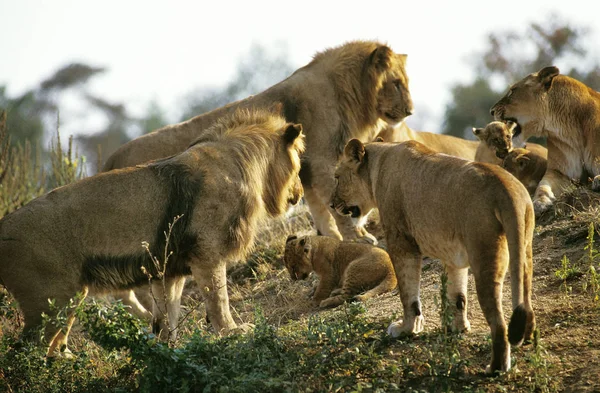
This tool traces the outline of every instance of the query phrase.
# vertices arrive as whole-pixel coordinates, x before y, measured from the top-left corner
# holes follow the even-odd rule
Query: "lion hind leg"
[[[152,321],[152,313],[141,303],[133,290],[126,290],[122,291],[117,291],[112,294],[115,299],[120,299],[124,305],[130,306],[131,313],[135,315],[141,319],[149,322]]]
[[[446,265],[446,269],[448,280],[447,295],[448,303],[453,311],[452,330],[458,332],[469,332],[471,328],[470,322],[468,321],[467,312],[468,300],[467,296],[468,278],[468,268],[457,268],[450,265]]]

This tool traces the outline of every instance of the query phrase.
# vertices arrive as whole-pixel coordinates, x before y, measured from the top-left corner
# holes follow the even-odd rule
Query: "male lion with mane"
[[[507,371],[510,367],[510,343],[518,345],[525,339],[529,340],[535,327],[535,319],[531,304],[532,276],[532,242],[534,223],[533,206],[526,189],[517,179],[497,165],[474,162],[438,153],[415,141],[397,144],[385,143],[372,143],[364,145],[358,140],[352,140],[346,145],[344,157],[335,173],[337,183],[332,202],[338,214],[357,214],[378,207],[390,257],[395,267],[405,320],[392,323],[387,330],[391,336],[422,332],[424,322],[419,294],[422,255],[440,259],[445,264],[448,274],[448,301],[454,308],[453,328],[460,331],[471,329],[467,316],[467,276],[469,267],[474,275],[479,302],[491,329],[492,341],[492,360],[486,372]],[[507,332],[502,309],[502,290],[505,273],[510,266],[513,313]]]
[[[154,330],[168,333],[160,310],[168,310],[168,327],[177,327],[181,290],[182,276],[192,274],[202,290],[208,318],[217,333],[226,333],[237,327],[230,313],[226,277],[226,261],[243,259],[252,246],[257,226],[262,219],[283,213],[290,203],[296,203],[303,194],[299,178],[300,156],[305,148],[301,125],[286,122],[284,118],[264,111],[240,110],[217,121],[183,153],[144,165],[100,174],[54,190],[36,199],[0,220],[0,279],[17,300],[25,318],[24,337],[32,338],[32,333],[42,322],[42,313],[51,314],[47,299],[55,299],[57,307],[63,307],[78,291],[94,293],[128,289],[148,283],[142,267],[156,278],[159,273],[141,243],[149,239],[151,253],[159,258],[165,254],[165,233],[176,216],[181,216],[172,228],[168,249],[173,252],[166,266],[166,294],[160,279],[151,283],[159,305],[155,305]],[[49,344],[48,355],[53,356],[56,349],[65,350],[69,331],[74,319],[71,314],[65,333],[47,325],[44,338]]]
[[[547,169],[536,190],[533,200],[536,215],[547,211],[570,184],[573,179],[579,180],[585,173],[593,178],[592,189],[596,191],[600,190],[600,94],[576,79],[560,74],[558,67],[550,66],[529,75],[512,85],[507,93],[489,110],[496,120],[511,120],[517,123],[516,135],[520,133],[525,140],[532,136],[547,137],[548,154]]]
[[[287,121],[302,124],[306,140],[306,153],[303,157],[301,176],[307,202],[317,229],[321,234],[348,240],[361,238],[373,242],[373,238],[362,228],[354,224],[351,218],[330,214],[329,201],[334,187],[333,172],[347,141],[356,138],[366,142],[373,140],[384,124],[396,124],[412,113],[413,106],[408,86],[408,77],[405,69],[406,55],[394,53],[388,46],[375,41],[352,41],[316,54],[309,64],[295,71],[290,77],[260,93],[174,125],[170,125],[126,143],[108,158],[104,167],[105,171],[134,165],[181,152],[219,118],[239,108],[268,108],[279,103]]]

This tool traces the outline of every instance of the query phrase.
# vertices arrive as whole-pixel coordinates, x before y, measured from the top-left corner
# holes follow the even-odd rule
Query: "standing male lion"
[[[354,215],[375,208],[379,209],[389,254],[395,267],[405,320],[392,323],[387,332],[394,337],[422,331],[424,322],[419,294],[422,255],[441,259],[448,270],[448,303],[454,306],[454,329],[459,330],[470,330],[470,325],[467,319],[467,275],[469,267],[474,275],[479,302],[491,329],[492,341],[492,359],[487,372],[505,371],[510,368],[510,343],[517,345],[524,339],[530,339],[536,324],[531,304],[532,274],[532,242],[534,223],[533,206],[527,190],[519,181],[499,166],[474,162],[437,153],[418,142],[411,141],[398,144],[376,143],[364,145],[359,140],[351,140],[346,146],[343,160],[335,172],[337,184],[332,201],[337,213]],[[505,273],[510,266],[513,313],[507,332],[502,309],[502,290]]]
[[[24,336],[28,337],[42,323],[42,312],[50,314],[48,299],[55,299],[57,306],[62,307],[79,291],[94,293],[132,288],[148,282],[142,266],[156,278],[158,271],[141,245],[142,241],[150,241],[149,249],[158,259],[165,255],[165,233],[176,216],[181,216],[174,225],[169,242],[169,250],[174,252],[166,266],[166,294],[160,280],[153,280],[152,287],[158,303],[154,311],[155,325],[166,331],[161,311],[168,310],[169,327],[173,329],[177,324],[181,291],[181,276],[192,274],[202,290],[208,317],[218,333],[237,328],[229,309],[226,280],[226,261],[242,259],[252,245],[259,220],[284,213],[289,202],[296,203],[303,194],[299,179],[300,155],[305,147],[301,128],[267,112],[240,110],[215,122],[194,144],[181,154],[141,166],[103,173],[54,190],[36,199],[0,220],[0,280],[17,300],[25,318]],[[74,318],[70,316],[68,329],[63,333],[47,325],[44,337],[50,345],[48,354],[53,355],[56,348],[66,348],[67,337]]]
[[[314,220],[316,228],[321,234],[350,240],[369,235],[361,228],[356,226],[350,218],[331,214],[329,202],[334,186],[333,172],[346,142],[353,138],[368,141],[373,140],[385,123],[395,125],[412,113],[413,106],[408,86],[408,79],[405,68],[406,55],[396,54],[387,46],[375,41],[355,41],[317,53],[309,64],[299,69],[283,81],[258,94],[233,103],[178,124],[168,126],[128,142],[108,158],[104,170],[133,166],[150,160],[168,156],[182,151],[218,119],[238,108],[267,108],[280,103],[287,121],[302,124],[306,140],[306,152],[303,157],[301,177],[306,199]]]
[[[535,211],[539,214],[549,209],[560,194],[571,184],[571,180],[581,178],[583,173],[593,177],[592,190],[600,191],[600,93],[573,78],[559,74],[558,67],[550,66],[529,75],[512,85],[507,93],[489,110],[496,120],[512,120],[518,124],[516,134],[521,133],[525,141],[532,136],[547,137],[548,156],[547,161],[547,169],[536,190],[533,200]]]

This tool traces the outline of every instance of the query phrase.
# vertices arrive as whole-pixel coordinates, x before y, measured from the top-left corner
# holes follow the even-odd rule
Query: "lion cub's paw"
[[[552,201],[547,197],[543,196],[538,199],[534,200],[533,203],[535,215],[537,217],[549,210],[552,206]]]
[[[422,332],[424,328],[424,319],[422,315],[415,317],[415,318],[412,324],[410,323],[404,323],[404,321],[400,321],[394,322],[388,327],[387,332],[389,335],[395,338],[400,336],[416,334]]]
[[[591,187],[593,191],[600,192],[600,175],[596,175],[598,176],[595,176],[592,182],[592,186]]]

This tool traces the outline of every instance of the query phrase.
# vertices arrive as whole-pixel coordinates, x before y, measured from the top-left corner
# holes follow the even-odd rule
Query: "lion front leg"
[[[225,335],[239,328],[234,321],[231,314],[227,289],[226,272],[226,263],[222,261],[213,263],[207,262],[205,263],[192,265],[192,273],[198,285],[203,296],[208,319],[216,332],[221,335]],[[243,325],[241,330],[246,330],[246,325]]]
[[[157,334],[161,339],[175,341],[177,334],[177,329],[180,311],[181,298],[185,282],[185,276],[179,277],[169,277],[162,280],[155,280],[152,282],[153,310],[152,314],[153,316],[153,333]]]
[[[393,337],[418,333],[422,331],[424,327],[424,319],[419,294],[420,288],[421,256],[418,254],[411,254],[400,251],[388,245],[390,254],[396,273],[399,291],[403,307],[403,319],[392,323],[387,329],[387,333]]]
[[[534,211],[537,217],[551,208],[557,198],[564,193],[564,192],[572,184],[570,179],[559,171],[547,169],[546,173],[538,185],[533,198]]]
[[[318,234],[333,237],[342,241],[342,236],[338,229],[333,215],[327,205],[322,202],[315,190],[309,187],[304,187],[304,197],[307,203],[313,219],[314,224]]]

